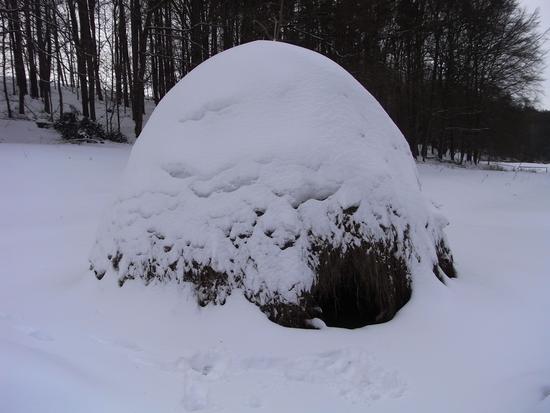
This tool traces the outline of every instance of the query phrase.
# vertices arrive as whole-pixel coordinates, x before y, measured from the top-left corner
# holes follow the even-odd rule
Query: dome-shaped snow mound
[[[443,220],[436,217],[420,191],[414,162],[404,137],[374,98],[345,70],[320,54],[283,43],[261,41],[239,46],[219,54],[197,67],[175,86],[158,105],[132,151],[119,195],[103,223],[91,256],[91,265],[98,278],[116,276],[121,286],[128,279],[192,282],[200,304],[223,303],[232,290],[239,289],[274,321],[282,325],[304,326],[309,318],[320,317],[329,325],[356,326],[389,320],[408,300],[415,277],[454,276],[452,260],[442,232]]]

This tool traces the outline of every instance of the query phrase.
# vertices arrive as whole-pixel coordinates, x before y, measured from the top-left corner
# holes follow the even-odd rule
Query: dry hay
[[[167,268],[161,268],[156,258],[148,258],[138,266],[144,270],[138,275],[147,284],[155,280],[164,282],[174,279],[179,282],[190,282],[194,287],[198,304],[204,306],[211,304],[223,304],[234,288],[243,289],[245,297],[260,308],[272,322],[289,327],[309,328],[311,318],[320,318],[329,326],[355,328],[388,321],[409,301],[412,292],[410,273],[407,262],[411,249],[408,226],[404,232],[404,239],[399,242],[396,228],[392,226],[385,228],[386,237],[380,240],[366,239],[359,232],[360,224],[353,219],[355,208],[343,210],[337,221],[339,227],[352,236],[353,242],[346,245],[334,245],[329,237],[320,238],[309,232],[307,256],[308,264],[315,274],[315,280],[310,291],[302,291],[297,304],[285,300],[276,292],[268,293],[269,300],[262,299],[260,292],[253,293],[244,289],[242,281],[246,274],[229,274],[215,270],[211,265],[202,265],[194,261],[180,265],[175,261]],[[435,246],[438,261],[433,264],[433,273],[443,283],[446,277],[455,277],[456,273],[451,252],[443,240],[439,240]],[[114,270],[118,271],[118,265],[123,255],[118,251],[114,256],[108,257]],[[130,271],[119,278],[119,286],[123,285],[127,280],[135,278],[135,272]],[[95,271],[96,277],[100,280],[106,273]],[[152,234],[157,239],[165,239],[161,234]],[[170,247],[164,247],[164,253],[170,252]],[[137,265],[130,264],[129,269],[138,268]]]

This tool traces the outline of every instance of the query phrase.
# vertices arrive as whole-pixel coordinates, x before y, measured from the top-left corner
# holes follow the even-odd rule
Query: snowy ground
[[[128,157],[129,145],[80,146],[0,143],[0,412],[317,412],[550,412],[550,173],[482,171],[429,164],[419,166],[423,188],[452,223],[446,230],[460,271],[458,280],[415,293],[410,303],[389,323],[356,330],[325,329],[317,331],[291,330],[270,323],[257,308],[235,294],[225,306],[199,309],[185,288],[172,285],[143,287],[140,282],[129,283],[119,290],[113,279],[99,282],[87,272],[87,259],[103,208],[107,205]]]
[[[539,172],[543,172],[548,173],[550,166],[549,164],[538,163],[522,162],[521,163],[517,162],[497,162],[496,165],[504,170],[511,171],[516,171]]]

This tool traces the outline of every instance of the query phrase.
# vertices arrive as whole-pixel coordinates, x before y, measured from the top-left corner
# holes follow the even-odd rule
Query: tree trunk
[[[64,112],[63,101],[62,86],[61,88],[62,83],[63,67],[62,69],[60,46],[59,41],[57,21],[55,5],[54,3],[54,8],[52,11],[53,33],[54,39],[55,52],[57,67],[57,84],[59,104],[59,117],[61,118]]]
[[[12,42],[13,58],[15,75],[18,87],[19,101],[19,114],[25,114],[25,108],[24,97],[27,92],[27,88],[26,75],[23,54],[22,37],[21,28],[18,5],[16,0],[5,0],[11,10],[9,14],[10,15],[9,22],[9,30],[14,34],[11,36]]]
[[[82,113],[84,117],[90,117],[89,105],[88,90],[86,72],[86,64],[85,53],[81,44],[78,32],[78,23],[75,11],[75,0],[67,0],[67,5],[68,3],[71,22],[71,29],[73,41],[75,45],[77,58],[77,67],[78,77],[80,84],[82,108]]]
[[[123,101],[126,108],[130,106],[130,102],[131,98],[129,90],[132,84],[129,53],[128,41],[126,27],[127,27],[125,5],[124,0],[119,0],[119,35],[120,53],[122,74],[123,94]]]
[[[144,78],[146,66],[146,51],[148,32],[150,25],[153,12],[152,2],[146,2],[146,10],[143,27],[142,24],[142,12],[139,0],[131,0],[130,4],[131,26],[132,60],[133,81],[132,94],[132,107],[133,117],[135,124],[135,136],[138,137],[141,132],[143,125],[144,103]]]
[[[37,72],[35,60],[34,39],[33,39],[31,23],[30,6],[30,0],[24,0],[25,27],[27,48],[28,73],[29,77],[30,89],[30,96],[33,98],[38,98],[39,96],[38,86],[37,79]]]
[[[12,113],[7,86],[6,75],[6,58],[5,47],[6,49],[5,39],[6,29],[4,23],[4,19],[2,19],[2,74],[4,94],[5,99],[7,108],[8,116],[10,118],[12,118]]]
[[[202,24],[201,20],[202,12],[202,0],[191,0],[190,23],[190,28],[191,34],[190,38],[191,46],[191,69],[195,67],[201,63],[203,58],[202,43]]]
[[[80,28],[80,33],[81,45],[85,58],[86,62],[88,85],[88,94],[89,100],[90,118],[95,121],[96,120],[95,105],[95,74],[96,56],[95,52],[94,41],[91,36],[90,21],[90,15],[88,7],[88,2],[85,0],[77,0],[78,4],[78,9]]]
[[[94,59],[94,75],[95,89],[98,100],[101,101],[103,100],[103,95],[100,81],[99,70],[100,61],[99,57],[98,48],[97,44],[101,42],[100,31],[96,35],[95,18],[95,13],[96,5],[95,0],[88,0],[89,9],[88,12],[90,29],[91,39],[90,41],[91,53]]]

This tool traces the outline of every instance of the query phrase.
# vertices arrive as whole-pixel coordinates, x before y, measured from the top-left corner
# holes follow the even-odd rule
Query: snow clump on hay
[[[445,221],[437,216],[421,193],[415,164],[406,140],[376,100],[343,68],[320,54],[284,43],[261,41],[239,46],[212,57],[187,75],[160,101],[132,151],[119,194],[100,228],[90,261],[97,278],[116,277],[121,285],[130,280],[192,282],[199,304],[222,304],[237,288],[276,323],[288,326],[306,327],[310,318],[319,317],[329,325],[353,327],[389,320],[409,300],[415,278],[454,276],[453,262],[442,231]]]

